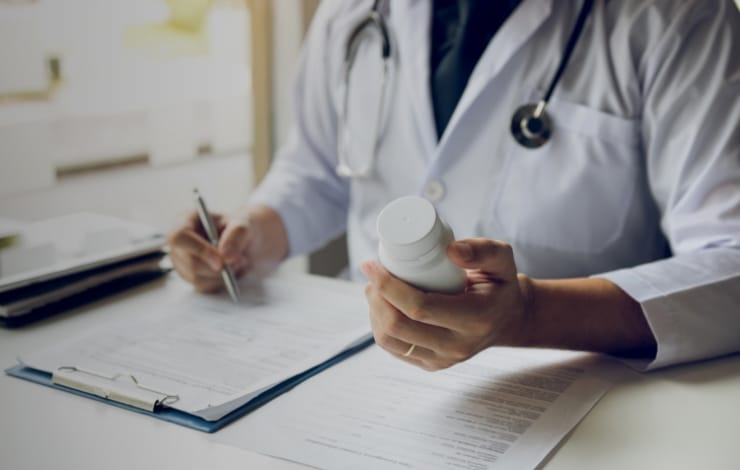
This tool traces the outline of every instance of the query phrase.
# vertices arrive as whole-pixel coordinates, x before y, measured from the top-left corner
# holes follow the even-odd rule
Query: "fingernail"
[[[461,259],[465,261],[469,261],[473,259],[473,252],[472,248],[468,243],[462,242],[456,242],[452,244],[452,247],[455,252]]]

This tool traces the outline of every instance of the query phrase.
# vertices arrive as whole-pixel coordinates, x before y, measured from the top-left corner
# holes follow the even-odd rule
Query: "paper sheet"
[[[322,373],[214,436],[216,441],[324,469],[407,469],[442,470],[523,469],[536,467],[568,432],[582,419],[624,370],[622,366],[609,359],[595,355],[561,351],[494,348],[448,370],[429,373],[401,362],[374,346]]]
[[[22,357],[23,364],[50,372],[62,367],[74,367],[106,377],[133,375],[141,385],[168,395],[177,395],[180,399],[171,407],[211,420],[216,420],[273,385],[328,359],[370,333],[362,288],[337,281],[319,281],[306,276],[288,280],[271,280],[261,285],[243,286],[243,303],[235,305],[225,297],[211,297],[189,293],[167,304],[151,306],[150,320],[122,322],[48,350]]]

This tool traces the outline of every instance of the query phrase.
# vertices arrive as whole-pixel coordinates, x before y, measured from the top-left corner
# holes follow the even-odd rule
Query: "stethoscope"
[[[348,38],[343,65],[344,91],[338,126],[338,163],[336,169],[338,176],[350,178],[362,178],[370,175],[379,139],[373,142],[372,154],[363,167],[353,169],[347,156],[350,138],[347,122],[350,82],[350,74],[358,51],[360,37],[367,30],[374,30],[380,39],[382,64],[382,79],[379,105],[376,117],[376,129],[381,129],[392,51],[390,38],[384,17],[380,10],[382,0],[375,0],[369,15],[354,28]],[[539,148],[549,141],[553,129],[552,122],[546,110],[547,105],[569,62],[593,5],[593,0],[584,0],[579,12],[576,22],[570,34],[562,57],[555,73],[542,99],[538,102],[525,104],[518,108],[513,114],[510,127],[513,138],[522,146],[530,149]]]

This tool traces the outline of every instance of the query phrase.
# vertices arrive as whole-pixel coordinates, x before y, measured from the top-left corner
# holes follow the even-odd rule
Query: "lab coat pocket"
[[[578,104],[555,99],[550,102],[547,109],[553,124],[552,136],[549,142],[537,149],[525,149],[511,139],[507,153],[503,181],[493,199],[494,230],[522,249],[528,246],[578,254],[598,253],[605,250],[621,237],[633,203],[641,156],[638,119],[627,119]]]

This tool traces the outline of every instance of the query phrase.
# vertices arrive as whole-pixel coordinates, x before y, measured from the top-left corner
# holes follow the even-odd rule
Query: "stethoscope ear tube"
[[[369,177],[373,169],[375,157],[380,136],[377,130],[381,129],[382,125],[391,57],[390,37],[384,20],[379,10],[379,1],[376,0],[372,11],[368,17],[355,27],[349,37],[345,55],[343,72],[344,80],[344,90],[338,123],[337,156],[339,160],[335,169],[338,176],[345,178],[364,178]],[[377,30],[381,43],[381,54],[383,63],[382,76],[380,80],[381,90],[379,100],[380,104],[376,116],[376,138],[372,145],[371,153],[362,167],[355,167],[351,165],[349,156],[352,139],[348,126],[349,106],[350,73],[355,60],[361,34],[366,30]]]

